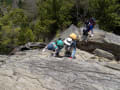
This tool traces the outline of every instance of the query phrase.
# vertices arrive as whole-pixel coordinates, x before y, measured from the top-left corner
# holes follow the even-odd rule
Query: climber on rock
[[[65,55],[66,57],[75,58],[76,48],[76,43],[77,35],[74,33],[73,33],[69,35],[69,37],[64,40],[65,50]]]
[[[54,56],[59,56],[59,53],[64,46],[64,43],[61,39],[60,37],[57,41],[53,41],[48,44],[43,50],[43,53],[46,49],[51,50],[54,52],[53,55]]]

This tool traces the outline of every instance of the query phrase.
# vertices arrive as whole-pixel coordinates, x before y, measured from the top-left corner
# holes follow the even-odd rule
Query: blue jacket
[[[58,47],[55,42],[52,42],[48,44],[47,47],[48,50],[54,50],[58,49]]]

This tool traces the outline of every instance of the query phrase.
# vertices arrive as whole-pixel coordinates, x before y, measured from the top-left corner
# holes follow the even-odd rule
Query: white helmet
[[[69,47],[72,43],[72,39],[71,38],[67,38],[64,40],[64,44],[68,45]]]

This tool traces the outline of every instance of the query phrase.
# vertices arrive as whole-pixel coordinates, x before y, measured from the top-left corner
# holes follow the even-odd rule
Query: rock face
[[[36,42],[29,42],[24,45],[22,45],[13,49],[9,54],[10,55],[16,54],[16,52],[27,50],[31,50],[33,48],[44,48],[46,45],[46,43]]]
[[[107,51],[113,54],[117,60],[120,60],[120,36],[110,33],[106,32],[102,30],[100,30],[96,28],[94,30],[94,36],[89,38],[87,43],[83,44],[84,43],[80,40],[78,44],[78,47],[83,50],[85,50],[91,52],[92,52],[97,48]],[[82,32],[82,28],[83,29],[82,27],[80,30],[79,28],[80,32]],[[82,33],[81,34],[82,36]]]
[[[78,29],[75,25],[71,25],[68,29],[61,33],[60,37],[63,38],[70,37],[68,36],[72,33],[74,33],[79,36],[80,35],[79,28]]]
[[[115,59],[114,55],[106,51],[99,49],[95,49],[93,53],[97,55],[98,56],[107,58],[111,60],[115,60]]]
[[[77,49],[76,55],[76,59],[72,59],[65,57],[64,56],[64,48],[60,53],[60,57],[52,57],[51,55],[51,51],[42,52],[42,50],[41,49],[22,51],[18,51],[20,50],[25,47],[25,48],[38,47],[42,47],[45,45],[38,43],[33,43],[29,44],[29,43],[21,47],[20,46],[15,54],[16,55],[8,56],[4,55],[0,55],[0,90],[119,90],[120,88],[120,63],[115,61],[113,62],[108,59],[114,58],[114,54],[119,60],[120,54],[119,36],[112,34],[104,32],[105,31],[96,30],[95,32],[95,36],[89,39],[87,43],[83,44],[81,40],[78,43],[78,48],[80,48],[87,51],[83,51],[79,49]],[[81,31],[79,31],[80,29],[75,27],[73,24],[69,29],[61,34],[61,37],[64,38],[68,37],[70,33],[76,33],[78,36],[81,35]],[[89,52],[93,52],[93,50],[96,54],[100,54],[97,56],[95,55]],[[103,54],[107,54],[105,56],[99,57],[98,56]]]
[[[116,63],[114,64],[112,64],[108,62],[98,62],[96,57],[96,60],[90,60],[91,57],[94,57],[94,55],[90,55],[89,53],[90,58],[85,58],[88,60],[78,59],[80,58],[75,59],[71,59],[63,57],[64,58],[60,58],[50,57],[50,56],[49,52],[41,52],[41,50],[28,50],[30,51],[20,52],[24,54],[9,56],[0,56],[1,61],[3,58],[5,61],[5,63],[1,65],[0,72],[0,90],[119,90],[120,86],[120,65]],[[77,49],[77,54],[84,53],[80,55],[86,56],[84,55],[87,55],[84,51],[78,51]]]
[[[120,60],[120,36],[116,35],[112,33],[109,33],[99,29],[100,28],[94,28],[94,36],[89,38],[88,37],[88,41],[87,43],[83,43],[82,38],[81,40],[82,36],[82,32],[84,31],[82,31],[84,27],[80,28],[77,27],[73,25],[72,24],[69,28],[62,33],[61,33],[60,37],[64,39],[64,38],[68,37],[70,33],[76,33],[78,35],[79,41],[77,42],[77,46],[78,48],[92,53],[96,48],[97,50],[97,48],[108,52],[114,55],[115,57],[115,59]],[[107,53],[105,57],[106,59],[107,55]],[[109,56],[108,59],[110,59]],[[103,54],[102,56],[104,57]]]

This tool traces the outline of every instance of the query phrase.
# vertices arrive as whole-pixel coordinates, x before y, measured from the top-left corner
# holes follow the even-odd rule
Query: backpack
[[[57,40],[56,45],[60,48],[62,48],[64,46],[64,42],[61,40]]]

